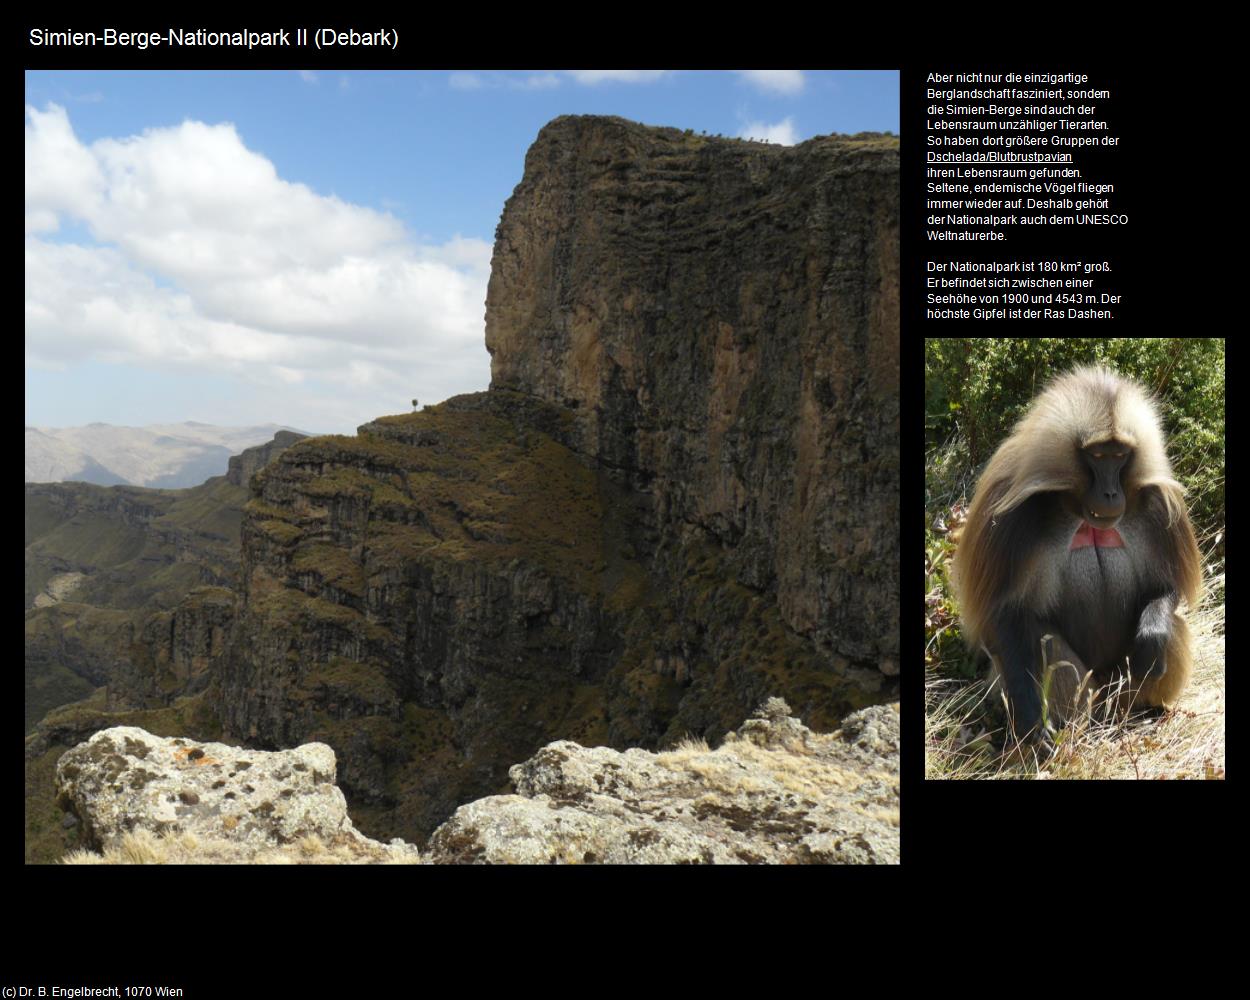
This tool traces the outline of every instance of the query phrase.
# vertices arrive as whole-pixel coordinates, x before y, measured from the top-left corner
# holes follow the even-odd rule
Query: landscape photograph
[[[859,70],[29,71],[25,74],[25,864],[899,864],[899,72]]]

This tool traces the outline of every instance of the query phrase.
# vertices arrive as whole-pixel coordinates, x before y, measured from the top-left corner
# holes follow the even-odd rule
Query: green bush
[[[958,437],[973,472],[981,468],[1050,377],[1082,364],[1101,363],[1142,383],[1159,398],[1174,472],[1187,489],[1191,515],[1200,538],[1222,534],[1224,519],[1225,411],[1224,406],[1225,353],[1223,339],[1057,339],[980,338],[976,339],[926,339],[925,419],[926,447],[929,451]],[[1217,543],[1222,558],[1222,539]]]

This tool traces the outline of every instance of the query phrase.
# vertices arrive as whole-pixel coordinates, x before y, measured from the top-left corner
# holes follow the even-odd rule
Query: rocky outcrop
[[[851,715],[835,735],[816,735],[791,716],[783,700],[772,699],[714,752],[701,743],[687,743],[665,753],[583,747],[568,741],[554,742],[509,772],[517,794],[489,797],[461,807],[431,838],[426,860],[431,863],[895,863],[899,860],[898,706],[874,707]]]
[[[253,474],[268,464],[284,450],[306,436],[293,431],[278,431],[272,440],[261,445],[246,449],[241,454],[229,457],[226,478],[232,484],[246,488]]]
[[[881,706],[855,713],[832,735],[817,735],[792,716],[781,699],[770,699],[714,752],[700,741],[686,741],[667,753],[583,747],[568,741],[553,742],[509,772],[516,794],[495,796],[461,806],[433,835],[424,863],[546,864],[551,863],[898,863],[898,706]],[[118,727],[101,732],[64,755],[56,767],[61,804],[82,828],[82,843],[112,861],[181,862],[416,862],[417,850],[399,840],[384,845],[360,836],[347,816],[343,794],[335,786],[335,755],[322,743],[273,754],[183,739],[162,739],[137,728]],[[99,860],[79,853],[72,860]]]
[[[196,846],[205,845],[216,860],[245,861],[266,850],[313,841],[319,845],[350,846],[353,859],[417,861],[416,850],[399,842],[384,846],[359,835],[348,816],[344,796],[335,784],[335,754],[324,744],[311,744],[274,754],[179,738],[163,739],[136,727],[116,727],[99,732],[61,757],[56,769],[59,800],[82,825],[84,841],[89,847],[105,851],[118,848],[126,837],[140,830],[159,836],[177,835],[185,856],[177,860],[193,860]],[[236,849],[225,853],[212,847],[225,841]],[[323,851],[304,848],[304,853],[316,857]]]

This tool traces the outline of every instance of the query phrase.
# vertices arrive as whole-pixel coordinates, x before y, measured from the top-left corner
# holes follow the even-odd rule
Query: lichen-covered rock
[[[64,755],[56,768],[61,798],[94,851],[78,851],[65,860],[78,863],[890,863],[898,862],[898,705],[877,706],[852,714],[833,735],[816,734],[790,715],[786,702],[773,697],[713,752],[701,741],[688,741],[662,754],[554,742],[509,772],[517,794],[493,796],[463,806],[435,832],[425,857],[399,839],[385,845],[361,836],[347,816],[343,796],[335,785],[335,755],[321,743],[273,753],[154,736],[134,726],[104,730]]]
[[[57,765],[57,785],[61,803],[81,821],[87,844],[101,850],[115,849],[137,831],[183,839],[171,843],[233,844],[233,860],[248,860],[250,854],[302,843],[351,844],[357,858],[373,860],[415,859],[415,849],[399,843],[384,846],[359,835],[348,816],[344,796],[335,783],[336,762],[333,751],[325,744],[311,744],[280,752],[261,752],[219,744],[160,738],[136,727],[116,727],[99,732],[61,757]]]
[[[604,747],[585,748],[568,741],[554,742],[509,772],[518,794],[487,797],[461,807],[431,837],[425,860],[434,863],[898,863],[899,819],[898,704],[870,708],[853,714],[834,735],[816,735],[791,716],[783,700],[773,698],[714,751],[696,742],[657,754],[635,749],[620,752]]]

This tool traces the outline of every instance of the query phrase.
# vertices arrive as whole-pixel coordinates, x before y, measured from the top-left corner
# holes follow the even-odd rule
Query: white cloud
[[[760,140],[777,143],[784,145],[794,145],[800,140],[792,118],[788,117],[777,123],[773,124],[757,121],[750,122],[739,131],[739,138]]]
[[[452,89],[467,90],[477,90],[507,88],[517,90],[541,90],[559,87],[562,81],[559,76],[551,72],[535,73],[525,76],[518,76],[501,73],[492,73],[486,76],[477,73],[457,72],[448,76],[448,84]]]
[[[508,85],[518,89],[546,89],[559,87],[561,83],[560,78],[553,73],[544,73],[542,74],[533,74],[521,80],[510,80]]]
[[[442,246],[420,248],[419,252],[428,260],[436,258],[449,266],[465,269],[485,278],[489,278],[490,262],[492,248],[490,244],[475,238],[465,238],[458,234]]]
[[[28,362],[45,368],[89,360],[230,375],[279,391],[305,383],[331,387],[337,395],[333,408],[351,420],[392,411],[415,392],[432,400],[485,387],[489,369],[482,330],[491,246],[482,240],[457,236],[443,245],[417,246],[395,217],[281,179],[270,160],[246,148],[233,125],[193,122],[85,145],[75,137],[64,109],[51,105],[43,111],[26,108],[26,349]],[[100,245],[74,245],[45,238],[64,221],[83,224]]]
[[[54,231],[60,225],[56,217],[62,212],[81,217],[102,198],[105,183],[103,174],[95,158],[75,137],[64,109],[52,104],[47,112],[39,112],[28,106],[25,130],[25,172],[26,232]]]
[[[660,80],[671,71],[665,70],[584,70],[582,71],[565,71],[577,82],[584,85],[595,85],[606,82],[631,83],[650,83]]]
[[[802,71],[798,70],[739,70],[738,73],[745,82],[763,91],[778,94],[799,94],[804,89],[805,81]]]
[[[319,79],[316,73],[307,70],[298,71],[301,79],[304,83],[316,84]]]

